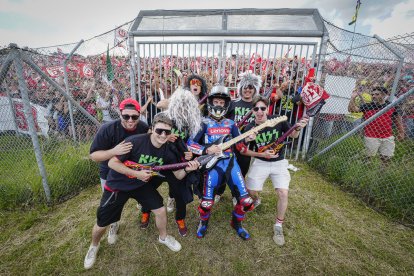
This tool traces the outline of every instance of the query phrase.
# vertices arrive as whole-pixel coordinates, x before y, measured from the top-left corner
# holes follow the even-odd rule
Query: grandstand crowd
[[[136,96],[143,106],[142,120],[150,123],[154,115],[161,110],[155,106],[160,99],[159,90],[163,90],[163,97],[169,98],[177,86],[186,82],[188,76],[194,73],[203,77],[206,81],[209,89],[222,77],[225,86],[229,87],[231,98],[237,98],[236,88],[239,74],[249,69],[261,77],[263,84],[260,94],[272,87],[272,112],[288,115],[293,123],[302,113],[301,103],[293,97],[301,92],[303,81],[309,69],[315,65],[305,58],[296,56],[270,59],[233,55],[224,61],[224,75],[219,74],[219,59],[211,57],[179,57],[173,56],[140,58],[140,77],[135,80]],[[131,97],[130,62],[128,57],[118,56],[110,56],[114,79],[109,82],[106,55],[86,57],[75,54],[68,66],[68,83],[72,97],[91,115],[103,122],[119,118],[118,104],[124,99]],[[369,90],[373,87],[384,87],[390,92],[396,75],[396,67],[386,63],[371,63],[355,62],[349,57],[343,61],[332,57],[325,61],[321,81],[322,86],[326,75],[348,76],[357,80],[357,88],[366,94],[365,99],[370,101]],[[71,132],[68,101],[35,72],[26,65],[24,73],[31,103],[46,107],[50,134],[61,138],[71,136]],[[30,54],[37,65],[63,88],[65,87],[62,67],[64,56],[61,50],[52,55]],[[87,117],[75,109],[73,110],[78,140],[89,140],[97,128]],[[395,95],[398,98],[414,86],[414,69],[408,65],[404,65]],[[402,107],[407,136],[414,137],[414,98],[410,97]],[[6,86],[1,87],[0,96],[7,96],[7,91],[12,98],[20,98],[17,76],[12,67],[6,78]],[[87,67],[89,72],[82,71],[82,67]]]

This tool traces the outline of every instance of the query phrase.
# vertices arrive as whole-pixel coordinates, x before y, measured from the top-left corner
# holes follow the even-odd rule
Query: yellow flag
[[[359,10],[361,5],[361,1],[359,0],[357,0],[356,8],[355,13],[352,18],[352,21],[348,24],[350,25],[354,24],[356,22],[358,15]]]

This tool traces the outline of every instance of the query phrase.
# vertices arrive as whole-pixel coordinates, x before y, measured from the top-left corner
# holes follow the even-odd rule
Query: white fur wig
[[[195,135],[201,128],[201,116],[198,102],[192,93],[188,90],[178,87],[174,92],[169,100],[169,105],[166,111],[168,116],[174,121],[178,130],[182,131],[186,128],[188,130],[190,135]]]
[[[241,95],[242,90],[245,86],[252,85],[255,87],[255,93],[254,95],[258,94],[261,87],[262,81],[260,77],[253,73],[251,72],[253,71],[249,70],[240,74],[239,75],[240,80],[237,86],[238,94]]]

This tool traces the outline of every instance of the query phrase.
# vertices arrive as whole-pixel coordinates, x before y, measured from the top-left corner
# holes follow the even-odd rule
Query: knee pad
[[[214,200],[210,200],[202,199],[202,200],[198,208],[200,215],[200,219],[203,220],[208,220],[209,217],[211,212],[212,207],[214,203]]]
[[[247,197],[240,198],[240,205],[243,206],[243,211],[245,212],[250,211],[254,209],[254,203],[253,199],[249,196],[245,196]]]

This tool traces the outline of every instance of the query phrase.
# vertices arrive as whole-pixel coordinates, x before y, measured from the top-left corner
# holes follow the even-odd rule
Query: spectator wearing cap
[[[138,102],[131,98],[129,98],[122,101],[119,106],[121,118],[104,124],[99,129],[94,139],[90,148],[90,158],[94,161],[99,162],[100,172],[99,172],[102,191],[104,188],[109,170],[108,162],[112,157],[125,154],[131,151],[132,147],[132,143],[126,143],[125,139],[131,135],[147,133],[149,128],[147,124],[139,120],[141,107]],[[117,233],[119,226],[118,221],[110,225],[108,236],[108,244],[115,244],[117,237]]]
[[[398,133],[397,140],[403,140],[404,136],[400,111],[393,107],[385,113],[364,127],[364,143],[367,157],[370,158],[375,156],[379,151],[379,156],[384,166],[387,165],[394,154],[395,146],[395,137],[393,136],[392,121],[394,118]],[[387,89],[383,87],[374,87],[371,93],[372,102],[368,103],[364,103],[358,106],[356,103],[356,99],[359,94],[357,89],[352,93],[348,108],[348,112],[362,112],[364,120],[367,120],[386,107],[391,103],[386,100],[388,93]]]
[[[153,171],[147,169],[135,170],[124,165],[126,161],[134,162],[143,165],[150,165],[150,163],[155,163],[159,165],[168,164],[175,164],[179,162],[170,146],[167,142],[173,125],[171,120],[165,113],[158,113],[154,118],[151,133],[131,136],[126,139],[127,144],[131,144],[132,148],[123,153],[113,156],[108,163],[111,169],[108,174],[108,180],[105,184],[100,206],[97,211],[97,221],[92,230],[92,241],[84,260],[84,265],[85,269],[90,269],[96,261],[96,257],[98,252],[101,238],[105,232],[107,226],[119,220],[122,214],[123,208],[128,199],[132,198],[139,202],[145,208],[152,211],[155,215],[156,225],[159,232],[158,242],[165,245],[171,250],[175,252],[182,250],[181,244],[173,237],[167,234],[167,216],[162,197],[159,193],[154,183],[158,177],[154,176]],[[173,173],[177,179],[182,179],[190,172],[196,170],[201,165],[195,160],[188,162],[187,166],[183,169],[174,170]],[[122,114],[132,114],[134,107],[124,109],[121,102],[120,110]],[[137,114],[128,116],[139,116]]]

